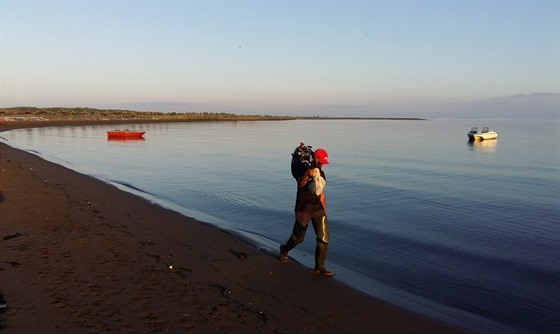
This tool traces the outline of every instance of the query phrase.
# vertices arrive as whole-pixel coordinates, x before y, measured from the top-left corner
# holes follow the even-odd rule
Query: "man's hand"
[[[315,174],[321,175],[320,174],[320,172],[318,168],[312,168],[314,169],[310,169],[305,172],[307,172],[309,177],[313,178]]]

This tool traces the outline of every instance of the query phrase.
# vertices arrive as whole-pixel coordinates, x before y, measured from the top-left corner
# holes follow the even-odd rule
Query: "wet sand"
[[[0,316],[1,333],[317,333],[460,333],[460,329],[400,308],[360,292],[334,278],[324,277],[292,261],[285,264],[279,261],[276,254],[269,254],[214,227],[178,214],[98,180],[44,160],[37,156],[0,143],[0,290],[8,308]],[[12,127],[44,126],[45,122],[11,126]],[[10,125],[2,124],[0,130],[9,129]]]

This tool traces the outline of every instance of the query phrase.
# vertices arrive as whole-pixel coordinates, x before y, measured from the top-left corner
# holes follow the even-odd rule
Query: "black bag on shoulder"
[[[296,180],[300,178],[305,172],[307,170],[311,168],[315,168],[315,158],[314,153],[311,146],[306,146],[302,141],[299,146],[295,148],[294,152],[292,154],[291,167],[291,171],[292,175]]]

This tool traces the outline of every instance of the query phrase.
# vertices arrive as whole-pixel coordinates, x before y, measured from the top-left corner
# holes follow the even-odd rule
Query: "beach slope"
[[[275,254],[269,254],[216,228],[183,216],[98,180],[44,160],[38,156],[0,143],[0,290],[8,307],[0,316],[0,325],[3,333],[98,333],[112,332],[133,333],[304,333],[457,333],[461,330],[394,306],[364,294],[334,279],[323,277],[294,262],[285,264],[278,261]]]

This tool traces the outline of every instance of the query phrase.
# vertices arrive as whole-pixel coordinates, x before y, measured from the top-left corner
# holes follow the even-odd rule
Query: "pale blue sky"
[[[560,92],[559,52],[560,6],[558,1],[180,1],[9,1],[1,0],[1,106],[87,106],[92,107],[135,106],[142,110],[161,102],[187,110],[290,114],[296,111],[304,114],[306,108],[316,106],[340,113],[373,109],[387,113],[413,111],[420,106],[439,106],[523,94]],[[318,108],[307,109],[317,115]]]

